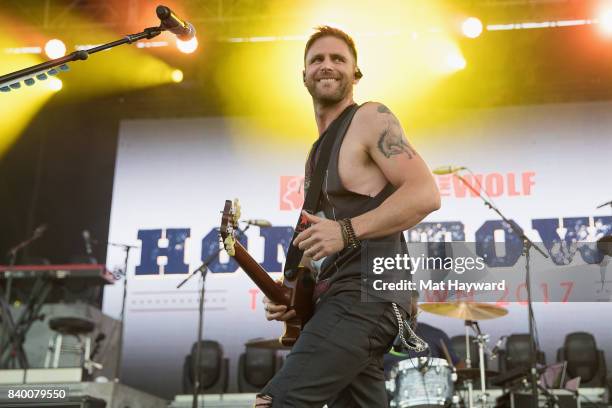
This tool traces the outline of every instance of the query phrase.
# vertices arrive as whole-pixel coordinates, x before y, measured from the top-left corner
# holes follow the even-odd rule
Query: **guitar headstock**
[[[238,227],[238,222],[240,217],[241,211],[240,205],[238,199],[236,199],[232,202],[231,200],[226,200],[222,214],[222,217],[220,229],[220,234],[224,244],[225,249],[231,257],[235,255],[235,248],[234,248],[236,240],[235,234]]]

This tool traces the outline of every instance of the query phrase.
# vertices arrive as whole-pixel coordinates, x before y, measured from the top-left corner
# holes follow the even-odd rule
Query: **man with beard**
[[[306,325],[282,368],[257,396],[255,407],[320,407],[327,403],[329,407],[387,407],[382,364],[383,356],[398,334],[400,317],[405,318],[410,312],[410,295],[404,296],[401,302],[362,302],[361,297],[361,251],[376,244],[388,249],[388,256],[394,256],[399,250],[406,250],[401,234],[440,206],[439,193],[428,167],[407,141],[399,121],[387,107],[379,103],[368,102],[358,107],[353,100],[353,88],[361,77],[354,43],[350,36],[338,29],[323,25],[310,38],[305,47],[303,81],[313,99],[314,111],[320,139],[333,138],[330,158],[325,172],[317,214],[301,213],[310,226],[295,238],[293,245],[304,251],[303,265],[311,264],[316,273],[315,313]],[[264,298],[267,319],[284,321],[295,316],[295,312]],[[322,143],[315,143],[307,161],[305,183],[307,189],[320,152],[316,149]],[[351,123],[342,133],[339,126],[332,127],[335,120],[347,120]],[[337,134],[326,134],[333,127]]]

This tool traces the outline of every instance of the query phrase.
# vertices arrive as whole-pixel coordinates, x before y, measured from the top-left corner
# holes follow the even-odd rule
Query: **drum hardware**
[[[484,363],[485,360],[484,355],[486,349],[490,355],[491,353],[486,345],[489,339],[489,335],[483,333],[480,329],[477,320],[483,320],[492,319],[504,316],[508,313],[507,309],[494,305],[483,303],[469,302],[455,302],[451,303],[425,303],[418,306],[423,310],[435,314],[464,320],[465,324],[466,358],[465,362],[466,370],[462,376],[460,371],[457,372],[460,382],[466,384],[468,392],[468,408],[474,408],[474,393],[473,382],[477,377],[476,372],[480,375],[481,388],[479,395],[480,404],[483,408],[487,406],[488,395],[486,391],[486,378],[492,376],[493,372],[485,370]],[[470,329],[472,329],[476,335],[475,343],[478,343],[479,363],[479,368],[472,368],[470,341]]]
[[[456,370],[457,380],[460,382],[464,382],[469,379],[474,380],[480,378],[480,368],[465,368]],[[490,370],[485,370],[485,378],[491,378],[495,377],[498,373],[494,371]]]
[[[486,389],[486,376],[484,351],[487,343],[489,339],[489,335],[482,333],[477,321],[466,321],[466,327],[469,325],[474,331],[477,334],[475,342],[478,344],[479,362],[481,390],[480,398],[482,408],[486,407],[488,396]]]
[[[439,339],[439,342],[446,359],[448,363],[452,369],[451,379],[453,384],[457,382],[458,378],[458,371],[453,362],[447,347],[445,343],[442,339]],[[461,397],[460,396],[457,389],[455,389],[452,396],[451,401],[451,406],[456,408],[460,408]]]
[[[458,301],[460,302],[436,303],[423,303],[418,306],[424,311],[438,315],[460,319],[464,321],[476,321],[492,319],[504,316],[508,313],[508,310],[499,306],[485,303]]]
[[[386,383],[387,390],[390,395],[390,406],[400,408],[418,407],[423,405],[444,407],[455,400],[451,366],[444,359],[424,357],[403,360],[397,363],[390,372],[390,378]]]

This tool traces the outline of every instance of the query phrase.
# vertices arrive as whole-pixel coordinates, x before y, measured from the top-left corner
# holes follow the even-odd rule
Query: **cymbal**
[[[456,370],[457,376],[457,381],[461,382],[469,380],[480,380],[480,368],[464,368]],[[485,378],[490,378],[496,376],[498,372],[490,370],[485,370]]]
[[[255,339],[245,343],[246,348],[247,347],[259,348],[264,349],[285,350],[289,350],[292,348],[281,344],[279,338],[274,338],[272,339]]]
[[[418,305],[422,310],[431,313],[448,317],[457,318],[463,320],[484,320],[497,318],[507,314],[508,310],[499,306],[485,303],[467,302],[450,302],[448,303],[425,303]]]

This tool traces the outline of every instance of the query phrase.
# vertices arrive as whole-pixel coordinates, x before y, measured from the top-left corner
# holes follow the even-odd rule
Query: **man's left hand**
[[[340,224],[338,222],[315,216],[302,211],[302,215],[312,225],[297,236],[293,242],[294,245],[304,250],[304,255],[311,257],[315,262],[325,257],[336,253],[340,251],[345,247]]]

